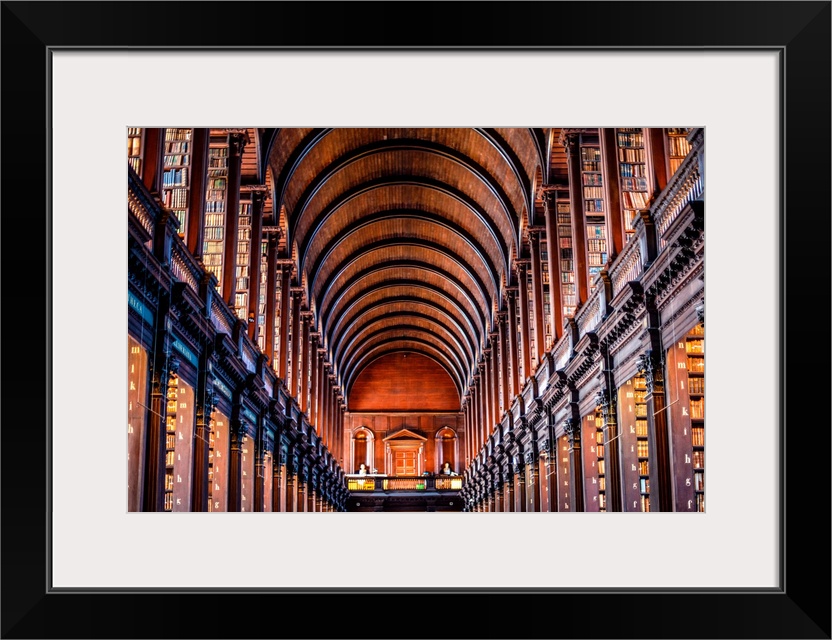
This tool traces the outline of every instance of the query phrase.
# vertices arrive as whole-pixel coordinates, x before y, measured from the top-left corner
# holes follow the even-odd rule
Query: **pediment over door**
[[[389,475],[398,476],[417,476],[422,474],[425,468],[425,444],[428,439],[405,428],[384,438],[386,452],[385,459],[385,466]]]
[[[391,441],[402,441],[415,440],[423,443],[428,439],[420,435],[405,428],[404,428],[384,438],[384,442],[391,444]]]

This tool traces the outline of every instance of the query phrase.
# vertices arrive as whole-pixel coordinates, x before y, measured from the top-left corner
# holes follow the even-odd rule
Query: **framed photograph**
[[[829,393],[828,367],[806,367],[804,355],[829,353],[828,313],[830,153],[830,2],[209,2],[69,2],[2,2],[5,284],[2,575],[2,638],[325,637],[830,638],[829,421],[821,405]],[[622,122],[650,126],[693,125],[704,129],[705,149],[709,350],[709,508],[704,514],[454,513],[451,527],[438,527],[436,518],[338,513],[257,514],[127,513],[122,422],[126,267],[123,142],[128,127],[535,127],[551,125],[613,127]]]

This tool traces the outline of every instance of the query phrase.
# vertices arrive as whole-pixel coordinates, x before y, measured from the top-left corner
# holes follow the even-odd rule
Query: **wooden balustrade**
[[[377,474],[360,475],[355,473],[346,475],[347,490],[354,492],[370,492],[375,491],[394,492],[417,491],[460,491],[463,487],[463,476],[432,475],[422,476],[392,476]]]

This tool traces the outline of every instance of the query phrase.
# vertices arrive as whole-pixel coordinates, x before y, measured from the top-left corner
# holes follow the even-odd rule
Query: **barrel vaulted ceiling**
[[[542,183],[553,182],[565,168],[565,157],[557,142],[559,130],[539,128],[351,128],[317,129],[253,129],[249,134],[257,139],[255,163],[274,191],[273,208],[283,229],[281,246],[296,267],[295,280],[303,289],[306,303],[346,397],[360,372],[376,359],[395,352],[416,352],[430,358],[446,370],[462,397],[493,327],[495,311],[504,309],[504,287],[515,284],[511,260],[524,253],[523,236],[535,214],[535,191]]]

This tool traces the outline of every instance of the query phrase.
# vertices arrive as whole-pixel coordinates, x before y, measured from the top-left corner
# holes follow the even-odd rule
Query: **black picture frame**
[[[2,534],[2,638],[196,638],[235,637],[383,638],[387,637],[622,638],[830,638],[829,408],[829,370],[806,366],[829,355],[829,313],[829,246],[820,242],[805,250],[806,235],[830,239],[830,2],[389,2],[209,2],[213,11],[196,11],[194,2],[69,2],[2,2],[2,109],[3,299],[7,304],[3,322]],[[57,594],[50,589],[48,545],[51,519],[48,486],[52,481],[51,426],[56,415],[80,424],[87,408],[54,406],[52,398],[50,327],[69,311],[53,308],[48,273],[53,239],[50,235],[50,51],[62,48],[95,50],[135,46],[209,49],[214,47],[437,48],[646,48],[692,47],[704,50],[775,49],[781,53],[783,131],[760,133],[780,136],[782,152],[781,269],[782,305],[780,444],[782,480],[780,589],[770,590],[643,592],[614,591],[460,593],[462,600],[440,594],[333,593],[323,590],[304,593],[97,591]],[[195,26],[174,42],[157,26],[162,8],[170,16],[187,14]],[[386,621],[413,606],[423,622],[406,631]],[[651,598],[649,618],[636,617],[632,605],[639,598]],[[799,176],[806,157],[813,158],[815,179],[809,184]],[[621,28],[627,18],[637,15],[641,30]],[[223,11],[223,30],[214,29],[216,12]],[[273,30],[262,28],[272,18],[285,27]],[[593,24],[591,42],[585,29],[569,27]],[[756,278],[752,263],[741,277]],[[104,295],[108,292],[90,290],[77,295]],[[483,562],[506,563],[503,555]]]

